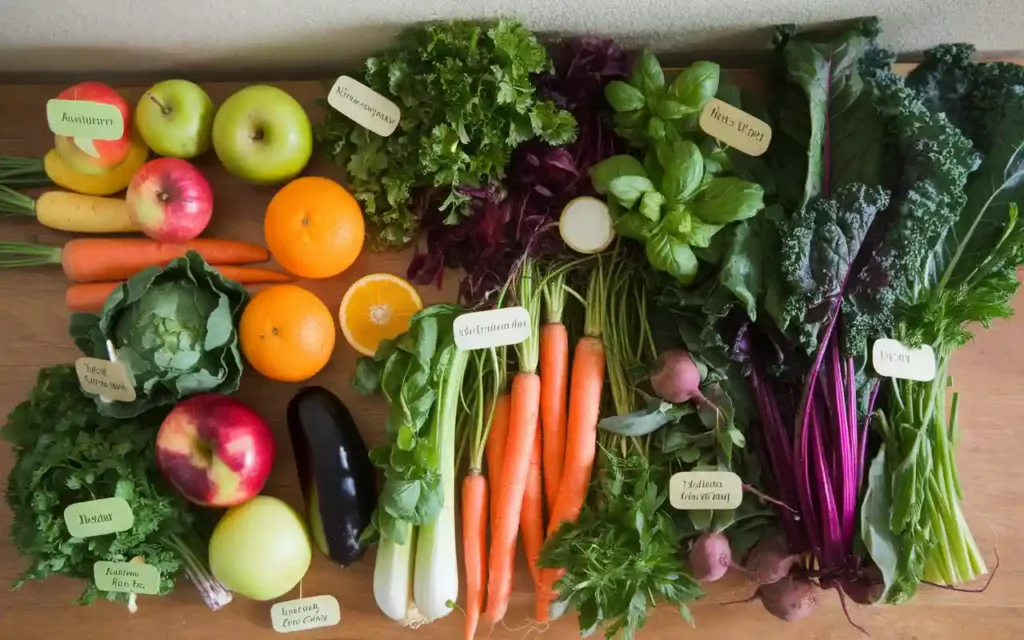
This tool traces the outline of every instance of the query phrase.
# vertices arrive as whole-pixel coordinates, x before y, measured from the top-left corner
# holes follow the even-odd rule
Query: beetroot
[[[789,552],[788,546],[780,537],[772,536],[761,539],[752,550],[745,564],[745,570],[757,583],[764,585],[773,584],[780,581],[788,575],[793,566],[799,562],[801,556]]]
[[[765,610],[783,621],[796,621],[806,617],[812,613],[816,605],[816,585],[807,578],[788,575],[782,579],[771,584],[763,585],[757,590]]]
[[[709,532],[702,534],[694,543],[690,550],[689,559],[693,576],[700,582],[713,582],[723,577],[732,565],[732,558],[730,545],[726,536],[722,532]]]
[[[839,588],[856,603],[864,605],[871,605],[876,603],[881,597],[885,587],[881,572],[876,566],[871,566],[862,570],[856,577],[840,580]]]
[[[655,363],[654,370],[650,377],[651,384],[654,391],[661,399],[671,403],[682,403],[692,400],[698,404],[707,402],[700,390],[701,374],[699,369],[686,350],[670,350],[660,354]]]

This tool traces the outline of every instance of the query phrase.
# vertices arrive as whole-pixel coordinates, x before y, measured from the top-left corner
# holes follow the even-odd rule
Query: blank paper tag
[[[708,103],[702,112],[699,121],[700,128],[709,135],[750,156],[759,156],[765,153],[769,146],[772,135],[771,127],[761,120],[715,97]]]
[[[66,507],[63,514],[68,531],[73,537],[84,538],[110,534],[131,529],[134,523],[133,511],[127,501],[122,498],[113,497],[71,504]]]
[[[742,501],[742,481],[736,473],[724,471],[696,471],[675,473],[670,480],[670,504],[678,510],[734,509],[739,507]]]
[[[455,319],[453,327],[456,346],[463,350],[471,350],[519,344],[531,336],[531,319],[528,311],[523,307],[510,307],[463,314]]]
[[[94,564],[94,578],[97,588],[107,591],[151,595],[159,595],[161,577],[159,570],[154,566],[138,562],[122,563],[99,561]]]
[[[341,619],[339,603],[335,597],[330,595],[317,596],[276,603],[271,606],[271,617],[273,629],[280,633],[287,633],[338,625]]]
[[[914,350],[893,339],[879,339],[874,342],[872,350],[872,363],[875,370],[881,376],[925,382],[933,380],[936,375],[936,359],[932,346],[924,345]]]
[[[107,399],[122,402],[133,402],[136,398],[136,392],[129,379],[125,367],[122,363],[96,358],[83,357],[76,360],[76,371],[82,389],[88,393],[101,396]]]
[[[47,103],[47,119],[50,130],[56,135],[97,140],[118,140],[124,136],[125,124],[120,110],[114,105],[92,101],[78,100],[51,99]]]
[[[340,76],[327,96],[329,105],[361,126],[383,137],[390,136],[396,129],[400,120],[400,108],[395,103],[349,76]]]

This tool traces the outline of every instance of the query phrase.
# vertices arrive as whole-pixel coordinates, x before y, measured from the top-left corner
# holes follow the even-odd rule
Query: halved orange
[[[382,340],[397,337],[408,329],[413,315],[422,308],[422,301],[416,289],[406,280],[387,273],[375,273],[363,277],[352,284],[341,301],[339,312],[339,321],[344,337],[355,350],[364,355],[372,356]]]

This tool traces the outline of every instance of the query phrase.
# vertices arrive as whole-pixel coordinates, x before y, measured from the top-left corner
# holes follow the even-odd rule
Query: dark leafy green
[[[545,47],[516,20],[500,20],[490,25],[460,21],[410,28],[400,36],[397,48],[367,60],[363,80],[372,89],[396,102],[402,110],[398,130],[386,139],[359,126],[331,108],[325,108],[326,118],[315,130],[318,141],[325,145],[336,164],[345,168],[370,223],[376,244],[400,247],[415,238],[422,212],[416,211],[412,200],[416,189],[436,189],[449,225],[470,214],[468,189],[499,185],[513,152],[521,143],[537,138],[556,146],[574,140],[576,124],[571,114],[539,96],[531,77],[552,69]]]
[[[164,483],[155,461],[155,435],[167,411],[154,410],[121,420],[98,413],[95,403],[81,392],[76,374],[72,366],[61,365],[42,369],[29,396],[9,414],[0,435],[14,450],[15,461],[7,479],[6,500],[12,514],[10,538],[18,553],[31,563],[13,583],[16,589],[27,581],[61,575],[86,581],[86,587],[77,602],[88,605],[98,598],[127,603],[129,594],[101,591],[93,581],[93,565],[98,561],[127,562],[138,556],[161,572],[160,595],[170,592],[177,577],[187,570],[205,578],[205,586],[216,585],[223,599],[210,603],[218,607],[231,599],[205,569],[205,549],[194,529],[198,519],[195,509]],[[133,512],[135,526],[124,532],[80,539],[69,535],[63,516],[64,509],[74,503],[109,497],[125,498]]]
[[[134,402],[107,402],[95,397],[99,412],[116,417],[131,418],[153,407],[174,403],[184,397],[203,392],[232,393],[238,388],[243,368],[236,327],[250,296],[243,286],[222,276],[219,271],[207,264],[197,252],[190,251],[183,257],[172,260],[164,267],[150,267],[136,274],[113,291],[99,314],[77,313],[72,315],[69,331],[77,346],[86,356],[108,359],[107,340],[113,343],[118,360],[124,364],[138,396]]]

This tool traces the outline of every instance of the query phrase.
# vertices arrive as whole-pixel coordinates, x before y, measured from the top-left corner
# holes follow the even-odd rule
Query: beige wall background
[[[420,21],[460,17],[477,18],[507,15],[519,17],[536,31],[552,34],[592,33],[616,36],[629,46],[649,45],[658,50],[702,51],[755,50],[764,48],[770,34],[766,26],[782,22],[821,23],[872,14],[882,16],[886,42],[900,52],[910,52],[948,41],[969,41],[988,52],[1011,53],[1024,49],[1024,0],[580,0],[573,2],[551,0],[0,0],[0,74],[29,73],[210,71],[330,71],[347,66],[382,48],[402,25]]]

